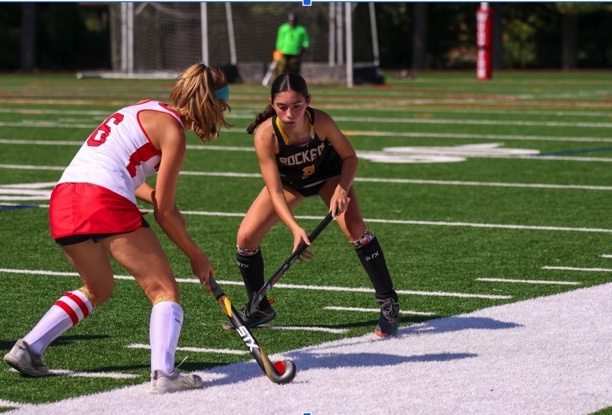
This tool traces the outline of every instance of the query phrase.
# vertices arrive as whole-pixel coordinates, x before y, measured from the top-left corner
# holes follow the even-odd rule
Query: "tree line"
[[[489,2],[492,11],[493,25],[492,63],[494,69],[602,69],[612,67],[612,3],[560,2]],[[45,3],[0,3],[0,67],[0,71],[61,71],[111,68],[108,3]],[[455,3],[445,2],[419,3],[375,2],[380,55],[380,64],[383,69],[445,70],[474,68],[476,52],[476,13],[479,3]],[[361,33],[353,33],[354,50],[358,51],[370,41]],[[366,8],[357,8],[354,19],[369,20]]]

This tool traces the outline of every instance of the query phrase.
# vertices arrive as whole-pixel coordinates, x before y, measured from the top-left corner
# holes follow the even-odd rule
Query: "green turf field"
[[[352,88],[311,86],[312,106],[329,111],[353,144],[361,160],[355,186],[366,223],[380,241],[401,300],[403,326],[431,319],[609,282],[612,275],[612,218],[610,214],[612,145],[612,80],[609,73],[581,73],[495,74],[491,81],[477,81],[474,74],[424,74],[411,81],[387,76],[388,85]],[[49,192],[85,138],[115,109],[145,98],[166,100],[173,80],[129,80],[77,79],[71,75],[0,76],[0,285],[0,352],[3,356],[16,340],[24,336],[63,293],[80,287],[80,280],[49,233],[47,214]],[[183,211],[192,235],[211,259],[219,283],[237,308],[246,298],[235,263],[235,236],[242,217],[263,185],[247,126],[267,104],[270,91],[258,85],[234,84],[232,89],[230,121],[234,127],[206,146],[189,133],[187,158],[179,182],[177,205]],[[56,340],[46,352],[45,361],[60,375],[39,379],[24,378],[0,363],[0,412],[20,403],[43,403],[149,381],[148,325],[151,307],[135,282],[117,265],[116,289],[113,297],[88,318]],[[268,354],[372,332],[378,318],[372,287],[356,256],[336,225],[332,223],[311,245],[316,258],[304,264],[296,263],[271,291],[278,316],[271,329],[253,331]],[[185,318],[176,361],[188,357],[182,368],[190,372],[252,358],[236,333],[220,330],[227,319],[215,301],[191,274],[189,260],[167,240],[151,218],[181,282]],[[291,255],[292,235],[278,224],[261,244],[269,277]],[[306,231],[312,230],[327,212],[322,202],[312,198],[294,212]]]

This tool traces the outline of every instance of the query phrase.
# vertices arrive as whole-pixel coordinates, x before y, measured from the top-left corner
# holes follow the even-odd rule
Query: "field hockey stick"
[[[272,76],[274,71],[278,65],[278,61],[277,60],[273,60],[270,64],[264,77],[262,81],[262,86],[266,88]]]
[[[214,278],[210,276],[210,285],[213,293],[216,299],[249,350],[262,370],[273,383],[280,384],[286,384],[291,382],[294,378],[296,374],[296,367],[292,361],[280,361],[272,363],[253,335],[245,325],[240,315],[230,301]]]
[[[303,240],[296,250],[291,256],[259,290],[257,293],[252,293],[247,304],[248,309],[252,314],[256,310],[259,304],[271,288],[284,274],[300,255],[305,251],[308,246]],[[308,237],[311,243],[333,219],[332,211],[327,214],[327,215]]]

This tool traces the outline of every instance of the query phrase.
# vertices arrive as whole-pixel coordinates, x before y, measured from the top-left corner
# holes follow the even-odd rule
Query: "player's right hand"
[[[206,286],[208,293],[213,293],[210,284],[210,276],[214,276],[214,270],[208,257],[203,252],[202,255],[197,257],[198,258],[191,259],[191,263],[192,269],[193,274],[199,278],[200,282]]]
[[[306,245],[310,245],[310,241],[307,235],[303,228],[298,228],[294,233],[294,244],[293,253],[297,250],[299,246],[303,241]],[[302,263],[306,260],[314,259],[314,254],[307,250],[304,250],[297,259]]]

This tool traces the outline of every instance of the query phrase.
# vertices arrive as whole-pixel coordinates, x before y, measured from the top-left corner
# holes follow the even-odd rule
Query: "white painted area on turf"
[[[380,313],[380,308],[369,308],[347,307],[331,306],[327,306],[323,308],[327,310],[344,311],[367,312]],[[400,314],[407,315],[412,315],[433,316],[437,314],[433,312],[426,312],[407,310],[400,310]]]
[[[196,353],[211,353],[218,354],[241,355],[248,354],[249,352],[245,350],[219,349],[207,348],[185,347],[177,347],[176,350],[179,351],[184,351]],[[131,344],[124,347],[127,348],[140,349],[150,349],[150,345],[146,344]]]
[[[608,254],[603,254],[601,255],[600,256],[600,257],[605,258],[612,258],[612,255]]]
[[[612,296],[612,283],[490,308],[466,314],[433,320],[400,329],[396,337],[382,340],[373,334],[326,343],[271,356],[273,361],[290,359],[296,363],[297,375],[292,383],[280,386],[270,382],[254,361],[244,362],[197,371],[204,379],[204,389],[165,395],[148,395],[148,383],[42,405],[26,405],[10,414],[15,415],[55,415],[73,413],[140,415],[147,412],[159,415],[192,415],[197,413],[254,415],[264,412],[268,415],[304,414],[325,415],[349,414],[374,415],[392,413],[418,415],[449,415],[462,414],[485,415],[547,414],[568,415],[592,413],[612,405],[612,375],[609,358],[612,354],[612,325],[608,324],[612,317],[609,300]]]
[[[475,281],[496,282],[518,283],[535,284],[539,284],[560,285],[581,285],[581,282],[563,281],[536,280],[513,279],[497,278],[476,278]]]

